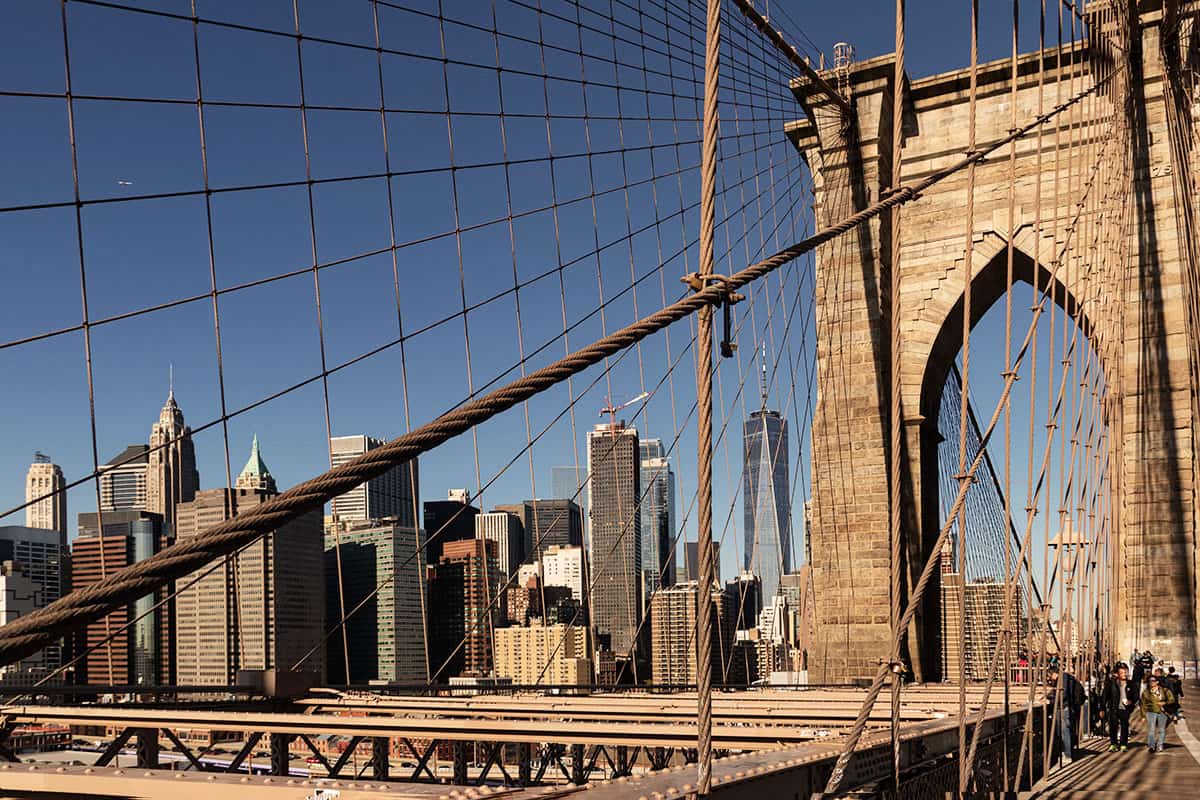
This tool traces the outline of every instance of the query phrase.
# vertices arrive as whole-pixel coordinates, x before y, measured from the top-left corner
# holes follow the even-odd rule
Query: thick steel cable
[[[446,441],[646,337],[698,311],[722,301],[727,291],[734,291],[915,196],[1008,143],[1007,137],[935,172],[912,187],[902,187],[882,199],[799,242],[724,279],[724,286],[710,286],[584,347],[551,364],[462,405],[364,455],[301,484],[186,541],[179,542],[138,563],[112,574],[109,578],[0,628],[0,664],[8,664],[30,655],[68,631],[78,629],[115,608],[156,590],[172,579],[183,576],[298,516]],[[1018,139],[1100,88],[1102,81],[1009,135]]]
[[[902,681],[900,643],[897,628],[901,613],[901,519],[902,515],[901,468],[902,436],[901,387],[901,218],[900,206],[890,211],[890,306],[888,315],[890,331],[889,505],[890,573],[890,623],[893,647],[889,655],[892,672],[890,730],[891,735],[893,790],[898,796],[900,784],[900,716]],[[892,121],[891,186],[899,186],[901,179],[905,58],[905,0],[895,0],[895,50],[892,93]]]
[[[713,377],[712,346],[713,306],[709,305],[699,310],[697,317],[696,375],[698,398],[697,462],[698,528],[697,554],[699,575],[696,616],[698,711],[697,715],[698,771],[697,794],[702,797],[710,794],[712,771],[712,740],[711,655],[713,560],[712,547],[712,386]],[[717,156],[717,138],[719,130],[718,89],[721,22],[721,0],[708,0],[706,23],[703,122],[703,139],[701,155],[701,189],[699,267],[700,279],[706,283],[714,268],[713,260]]]

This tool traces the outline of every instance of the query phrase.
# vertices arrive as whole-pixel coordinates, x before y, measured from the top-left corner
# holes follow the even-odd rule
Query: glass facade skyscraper
[[[640,502],[642,565],[646,601],[659,588],[673,585],[675,581],[675,557],[674,549],[675,523],[675,475],[665,454],[661,439],[647,438],[639,441],[641,495]]]
[[[744,443],[744,548],[743,569],[751,571],[760,577],[764,606],[779,591],[780,576],[792,571],[788,468],[788,440],[787,423],[778,412],[764,408],[751,413],[743,425]]]

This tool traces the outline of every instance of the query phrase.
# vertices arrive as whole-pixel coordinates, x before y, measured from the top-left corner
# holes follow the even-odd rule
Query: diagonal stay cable
[[[440,416],[374,450],[295,487],[184,542],[179,542],[78,592],[74,592],[37,611],[0,628],[0,665],[14,663],[93,621],[184,576],[307,511],[314,510],[335,497],[431,449],[680,320],[723,301],[726,293],[740,288],[891,209],[918,196],[923,191],[973,163],[977,163],[1002,146],[1025,135],[1103,87],[1111,75],[1008,135],[933,173],[915,185],[901,187],[880,200],[801,241],[728,277],[722,285],[710,286],[593,342],[561,359]]]

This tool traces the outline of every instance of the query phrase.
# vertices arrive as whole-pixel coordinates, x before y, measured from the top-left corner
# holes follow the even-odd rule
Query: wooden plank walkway
[[[1191,680],[1185,686],[1183,704],[1185,719],[1168,727],[1165,752],[1158,754],[1148,752],[1145,739],[1145,721],[1138,716],[1131,724],[1129,751],[1109,753],[1107,738],[1091,738],[1082,742],[1082,752],[1071,765],[1053,772],[1034,791],[1020,795],[1031,800],[1084,800],[1131,800],[1135,798],[1152,798],[1156,800],[1196,800],[1200,795],[1200,725],[1200,683]]]

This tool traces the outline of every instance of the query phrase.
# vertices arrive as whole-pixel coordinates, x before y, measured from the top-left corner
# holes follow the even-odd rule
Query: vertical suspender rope
[[[1014,273],[1015,189],[1016,141],[1009,145],[1008,174],[1008,229],[1006,255],[1004,361],[1005,370],[1011,359]],[[1001,636],[1003,680],[1003,706],[1004,714],[1002,754],[1003,786],[1008,787],[1010,780],[1009,745],[1010,711],[1010,679],[1012,636],[1012,618],[1006,598],[1004,613],[1001,623]],[[1004,518],[1005,522],[1004,581],[1006,596],[1010,593],[1013,579],[1011,554],[1012,540],[1006,533],[1012,519],[1011,496],[1012,487],[1011,474],[1011,400],[1007,400],[1004,409]],[[1010,130],[1017,127],[1017,109],[1019,0],[1012,0],[1012,17],[1010,95]]]
[[[1033,654],[1029,647],[1030,625],[1023,642],[1028,667],[1024,677],[1028,685],[1024,732],[1012,789],[1016,790],[1021,779],[1022,763],[1028,751],[1029,783],[1033,783],[1033,760],[1032,755],[1035,688]],[[1036,140],[1035,171],[1034,230],[1032,284],[1034,297],[1038,296],[1041,265],[1043,157],[1043,129],[1039,127]],[[1031,345],[1027,454],[1026,515],[1030,514],[1033,501],[1033,471],[1037,386],[1037,340],[1036,334]],[[1045,89],[1045,34],[1046,0],[1041,0],[1039,11],[1039,45],[1037,95],[1038,116],[1043,113]],[[1035,619],[1034,597],[1032,591],[1027,591],[1028,620]],[[1028,574],[1027,590],[1032,590],[1033,572],[1031,563]]]
[[[711,593],[714,572],[712,546],[712,341],[713,308],[708,305],[698,312],[697,344],[698,440],[698,561],[699,581],[697,591],[697,662],[696,666],[698,697],[697,729],[698,751],[698,793],[702,798],[710,793],[712,776],[711,641],[712,620]],[[720,22],[720,0],[708,0],[707,5],[703,122],[699,248],[699,271],[702,277],[711,275],[714,267],[715,201],[718,124],[718,89]]]
[[[970,334],[972,318],[971,296],[974,220],[974,194],[976,166],[974,162],[967,167],[966,184],[966,227],[963,269],[962,373],[959,442],[959,481],[964,483],[970,480],[967,474],[967,447],[969,380],[970,354]],[[966,682],[967,638],[966,609],[965,508],[960,508],[958,519],[958,564],[960,587],[958,601],[960,634],[959,641],[958,694],[959,796],[967,789],[968,765],[964,757],[967,748],[966,733]],[[968,109],[968,154],[973,153],[976,145],[976,113],[978,82],[978,0],[970,0],[971,15],[970,28],[970,75]]]
[[[890,653],[892,690],[891,697],[891,730],[893,790],[899,797],[900,785],[900,741],[899,737],[902,673],[899,622],[901,614],[901,487],[900,483],[902,439],[900,360],[900,232],[901,210],[898,205],[891,210],[889,313],[890,338],[890,460],[889,481],[890,595],[890,623],[892,630],[893,647]],[[900,184],[901,175],[905,38],[905,0],[895,0],[895,58],[892,93],[892,131],[891,186],[896,189]]]

